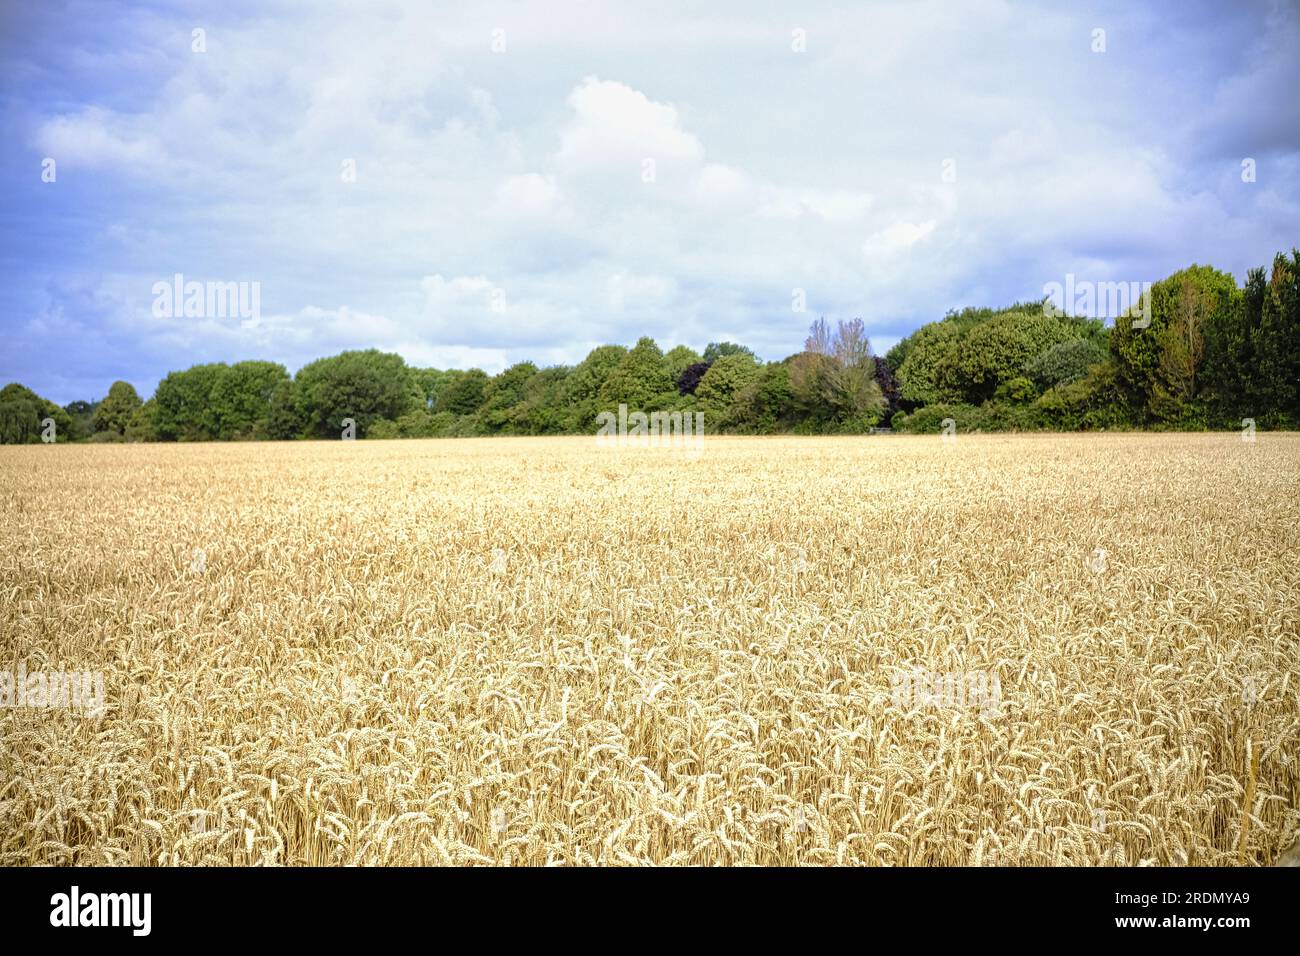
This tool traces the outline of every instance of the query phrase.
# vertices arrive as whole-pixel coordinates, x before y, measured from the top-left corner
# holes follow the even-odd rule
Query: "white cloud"
[[[98,107],[90,106],[74,112],[53,117],[41,125],[34,136],[37,147],[63,167],[97,169],[113,167],[133,169],[143,173],[157,171],[163,159],[163,151],[157,139],[131,128],[136,125],[116,113]]]
[[[555,209],[558,196],[558,189],[554,178],[534,173],[509,176],[498,186],[492,210],[494,215],[508,219],[533,219],[544,217]]]
[[[926,1],[789,14],[616,4],[486,10],[393,3],[362,12],[273,5],[251,20],[213,15],[206,54],[191,54],[186,16],[129,17],[118,35],[91,21],[88,40],[51,32],[46,58],[69,65],[68,88],[46,99],[30,78],[28,142],[99,193],[60,240],[79,257],[24,264],[32,314],[79,315],[161,370],[217,357],[268,357],[291,364],[343,347],[393,347],[415,361],[495,367],[519,360],[574,361],[593,345],[651,334],[667,345],[738,337],[773,359],[797,350],[811,318],[863,316],[878,343],[956,307],[1024,298],[1067,271],[1146,280],[1198,260],[1241,271],[1293,243],[1299,164],[1270,119],[1293,65],[1277,64],[1278,41],[1242,42],[1202,24],[1171,33],[1160,19],[1120,5],[1108,9],[1113,51],[1098,57],[1087,50],[1092,20],[1069,11],[984,0],[959,6]],[[150,320],[148,284],[178,271],[201,279],[261,281],[265,319],[257,330]],[[1261,147],[1261,181],[1244,191],[1233,156],[1201,169],[1187,157],[1222,130]],[[1297,18],[1278,8],[1258,29],[1294,37]],[[791,27],[807,29],[808,53],[790,50]],[[791,289],[806,290],[809,314],[791,313]],[[508,52],[491,53],[491,29],[507,30]],[[25,229],[51,224],[45,207],[32,207]],[[941,181],[943,159],[956,158],[957,182]],[[356,182],[340,179],[342,160],[356,161]],[[110,34],[122,49],[100,52]]]
[[[929,235],[934,231],[935,223],[932,219],[923,223],[897,222],[874,234],[865,243],[863,249],[865,256],[886,255],[905,251]]]
[[[690,168],[703,160],[704,150],[699,140],[681,128],[677,110],[671,105],[652,101],[643,93],[621,83],[589,76],[569,94],[568,103],[574,113],[561,133],[561,144],[555,159],[560,169],[570,175],[613,167],[633,178],[639,175],[645,158],[666,165],[679,162]]]

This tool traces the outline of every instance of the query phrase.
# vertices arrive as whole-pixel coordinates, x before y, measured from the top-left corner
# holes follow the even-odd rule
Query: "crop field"
[[[216,864],[1269,865],[1300,832],[1300,436],[1260,432],[1251,442],[1236,434],[706,439],[701,449],[598,447],[591,437],[177,445],[31,445],[0,450],[0,864]]]

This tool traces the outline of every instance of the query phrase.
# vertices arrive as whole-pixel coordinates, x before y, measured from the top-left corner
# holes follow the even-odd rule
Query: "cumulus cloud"
[[[680,127],[678,112],[672,105],[652,101],[643,93],[621,83],[589,76],[569,94],[568,102],[573,114],[563,130],[556,160],[560,168],[569,174],[612,166],[626,166],[629,172],[639,170],[642,159],[653,158],[663,162],[681,161],[693,165],[702,159],[704,151],[698,139]]]

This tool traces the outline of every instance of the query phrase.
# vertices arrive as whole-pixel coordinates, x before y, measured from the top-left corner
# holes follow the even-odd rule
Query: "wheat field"
[[[16,676],[0,721],[0,864],[206,864],[1257,865],[1271,863],[1300,831],[1300,435],[1260,433],[1252,444],[1235,434],[708,439],[698,458],[673,449],[597,448],[591,438],[144,446],[0,447],[0,668]],[[17,698],[20,673],[92,672],[103,679],[101,707],[53,707]],[[934,691],[981,674],[981,699]]]

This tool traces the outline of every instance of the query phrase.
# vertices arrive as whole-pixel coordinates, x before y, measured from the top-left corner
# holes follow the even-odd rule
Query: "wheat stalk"
[[[92,671],[103,676],[105,709],[0,707],[0,864],[1059,865],[1255,865],[1274,861],[1300,830],[1300,707],[1292,678],[1300,655],[1300,436],[1274,433],[1250,446],[1216,435],[1049,436],[710,439],[698,461],[658,449],[607,451],[578,438],[150,446],[0,447],[0,671]]]

